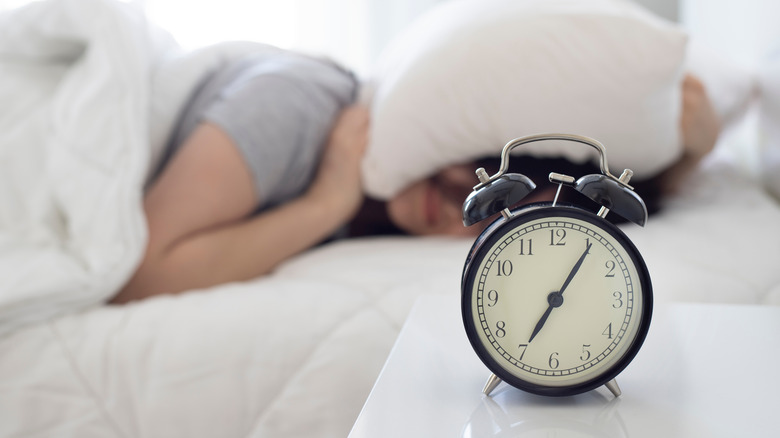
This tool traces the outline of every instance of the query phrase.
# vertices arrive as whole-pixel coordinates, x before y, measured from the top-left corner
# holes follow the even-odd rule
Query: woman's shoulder
[[[223,71],[224,76],[233,78],[234,81],[250,81],[256,78],[272,75],[314,83],[322,82],[327,84],[346,83],[353,87],[358,83],[355,75],[350,69],[327,57],[280,49],[276,51],[267,51],[251,53],[239,58],[227,65]]]

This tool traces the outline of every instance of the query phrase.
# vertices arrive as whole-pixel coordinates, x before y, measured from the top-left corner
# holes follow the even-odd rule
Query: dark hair
[[[347,228],[347,235],[351,237],[355,237],[385,235],[401,235],[406,234],[391,221],[386,210],[386,202],[380,201],[366,196],[358,212],[349,224]]]
[[[557,172],[578,178],[587,174],[600,173],[600,167],[593,162],[574,163],[566,159],[558,157],[548,158],[541,158],[524,155],[512,155],[507,172],[524,174],[537,184],[537,191],[548,190],[553,191],[558,187],[549,181],[548,176],[550,172]],[[358,213],[349,224],[347,234],[353,237],[375,235],[400,235],[406,234],[391,222],[386,211],[386,203],[370,198],[366,198]],[[658,177],[642,181],[633,179],[630,184],[644,201],[650,215],[660,210],[661,191]],[[589,210],[597,211],[600,206],[586,197],[571,189],[563,189],[559,198],[559,202],[573,204]],[[497,157],[487,157],[474,161],[474,170],[483,166],[489,175],[495,174],[500,168],[501,160]],[[611,214],[606,218],[614,223],[622,223],[626,220],[615,214]]]
[[[577,178],[588,174],[601,173],[599,165],[592,161],[576,163],[560,157],[535,157],[527,155],[512,155],[510,159],[507,172],[524,174],[532,180],[537,186],[537,190],[556,190],[558,186],[548,181],[549,172],[555,172],[565,174]],[[660,211],[661,190],[658,176],[650,179],[640,180],[631,180],[629,183],[646,204],[649,215]],[[601,207],[588,198],[571,189],[563,189],[559,198],[559,202],[573,204],[589,210],[597,210]],[[475,169],[483,166],[489,175],[493,175],[499,170],[501,162],[500,157],[487,157],[475,161]],[[612,223],[622,223],[626,220],[615,214],[606,216]]]

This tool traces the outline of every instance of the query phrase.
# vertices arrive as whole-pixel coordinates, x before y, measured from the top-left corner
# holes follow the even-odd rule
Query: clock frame
[[[573,206],[552,206],[548,204],[537,204],[513,210],[509,221],[499,218],[478,237],[469,253],[462,278],[462,298],[461,307],[465,330],[477,355],[493,374],[513,386],[534,394],[553,396],[566,396],[588,391],[612,381],[636,356],[648,332],[652,313],[652,286],[646,265],[637,249],[619,228],[594,214]],[[615,316],[605,322],[606,330],[589,333],[591,337],[602,337],[605,332],[613,342],[607,342],[607,347],[599,351],[589,349],[596,342],[582,344],[582,351],[559,352],[555,341],[546,341],[551,347],[548,366],[531,367],[523,358],[526,352],[539,344],[522,337],[530,332],[556,288],[560,287],[575,259],[569,251],[567,260],[558,262],[554,253],[564,244],[583,243],[590,238],[591,243],[614,252],[606,261],[607,275],[621,274],[627,282],[619,297],[612,295],[616,291],[569,290],[560,297],[562,302],[550,312],[558,317],[565,309],[570,315],[577,312],[575,295],[606,295],[600,304],[608,306],[611,299],[619,300],[618,315],[623,308],[624,324],[612,326]],[[548,254],[544,264],[552,263],[560,271],[559,278],[543,279],[550,287],[529,291],[524,288],[524,283],[540,283],[529,280],[529,271],[520,264],[535,257],[539,258],[546,249]],[[497,305],[499,295],[513,294],[512,302],[521,304],[513,321],[505,321],[496,334],[495,320],[485,317],[487,304]],[[503,284],[509,282],[511,291],[485,290],[488,276],[504,278]],[[557,369],[564,360],[558,353],[585,360],[572,369]],[[516,350],[502,347],[498,334],[515,339],[521,337]],[[535,255],[533,240],[523,238],[531,234],[544,234],[544,243],[537,239]],[[519,322],[524,308],[538,306],[543,306]],[[572,288],[591,288],[575,275]],[[594,325],[587,320],[588,316],[578,315],[579,325]],[[510,246],[519,255],[500,257]],[[569,231],[568,242],[562,241],[560,231]],[[524,333],[507,335],[512,327]],[[594,269],[591,263],[582,266],[582,276],[585,269]],[[495,303],[487,297],[488,292],[494,293]],[[529,270],[542,274],[537,265]],[[533,372],[540,374],[542,378],[533,378]],[[578,256],[581,248],[572,250]],[[525,292],[527,297],[516,297]],[[566,333],[557,326],[557,332]],[[552,330],[549,325],[541,329]],[[560,324],[566,321],[549,321]],[[501,244],[506,248],[497,250]]]
[[[634,173],[626,168],[618,178],[610,173],[604,146],[592,138],[568,134],[542,134],[513,139],[503,147],[499,171],[490,177],[482,168],[475,170],[479,182],[463,204],[463,223],[467,226],[500,215],[479,235],[467,257],[461,281],[462,301],[461,308],[465,330],[477,355],[493,373],[483,391],[488,396],[502,380],[516,387],[535,394],[554,396],[574,395],[604,385],[617,397],[621,394],[615,378],[635,357],[646,338],[652,315],[652,287],[647,267],[636,247],[620,229],[605,219],[611,211],[643,227],[647,220],[647,207],[628,183]],[[516,207],[537,185],[521,173],[507,173],[510,152],[520,145],[547,140],[564,141],[588,145],[598,152],[601,173],[575,177],[552,172],[549,181],[559,185],[553,202]],[[518,292],[508,294],[515,306],[499,312],[504,319],[489,322],[484,305],[474,300],[491,300],[495,306],[499,296],[508,293],[491,287],[485,292],[487,273],[502,250],[515,242],[520,241],[496,266],[495,275],[507,280],[514,263],[525,263],[533,250],[533,240],[538,238],[539,224],[547,224],[550,231],[550,246],[558,246],[566,232],[565,226],[551,225],[572,223],[570,231],[581,233],[578,248],[560,260],[547,254],[548,260],[528,269],[509,285],[513,291],[527,285],[537,296],[524,303]],[[605,315],[596,303],[604,302],[603,295],[611,293],[622,306],[626,298],[624,321],[608,319],[603,335],[613,342],[583,343],[580,363],[570,357],[571,351],[567,350],[566,368],[558,370],[564,359],[559,348],[581,334],[575,330],[553,321],[566,314],[572,324],[592,328],[604,322],[597,319]],[[605,267],[613,270],[619,267],[627,286],[611,290],[610,283],[599,282],[593,266],[585,263],[592,250],[603,252],[607,248]],[[563,186],[572,188],[601,206],[596,214],[578,206],[560,206],[557,201]],[[545,368],[537,346],[546,342],[548,362]],[[577,302],[577,292],[567,290],[576,280],[581,294],[591,298]],[[497,340],[509,334],[508,319],[513,320],[511,337],[503,343]],[[535,308],[536,316],[522,315],[529,308]],[[559,265],[560,275],[550,270],[548,265]],[[549,277],[557,277],[560,286],[547,282]],[[531,345],[538,335],[543,339]]]

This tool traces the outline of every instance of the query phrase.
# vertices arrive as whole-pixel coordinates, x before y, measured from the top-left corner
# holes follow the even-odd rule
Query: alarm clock
[[[636,247],[622,231],[605,218],[609,211],[643,227],[647,220],[647,207],[629,184],[633,172],[627,168],[619,178],[609,172],[605,147],[596,140],[579,135],[547,134],[514,139],[503,146],[500,170],[491,177],[481,168],[476,171],[479,182],[463,204],[463,221],[466,226],[498,216],[476,239],[468,254],[461,281],[461,309],[465,331],[476,354],[492,373],[483,391],[488,396],[501,381],[527,392],[548,396],[566,396],[585,392],[604,385],[617,397],[621,392],[615,378],[633,359],[641,347],[650,327],[653,300],[651,281],[645,262]],[[549,181],[558,185],[554,201],[512,208],[536,188],[536,184],[523,174],[507,173],[510,150],[525,144],[548,140],[557,140],[587,145],[599,151],[601,173],[576,177],[552,172]],[[580,192],[601,206],[597,212],[557,202],[563,187]]]

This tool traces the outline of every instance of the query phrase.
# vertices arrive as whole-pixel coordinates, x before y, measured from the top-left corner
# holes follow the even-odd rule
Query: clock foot
[[[605,385],[613,394],[615,397],[619,397],[622,393],[617,383],[616,379],[611,379],[613,380],[608,381]]]
[[[492,391],[502,382],[502,380],[494,374],[491,374],[491,375],[486,383],[484,388],[482,393],[488,396],[489,396]]]

